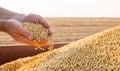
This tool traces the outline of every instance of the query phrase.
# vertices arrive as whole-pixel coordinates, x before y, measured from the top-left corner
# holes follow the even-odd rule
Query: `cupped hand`
[[[21,22],[18,21],[14,19],[10,19],[12,20],[8,20],[5,24],[4,22],[5,33],[6,32],[13,37],[16,41],[24,43],[35,46],[35,45],[37,42],[34,42],[33,40],[33,36],[31,32],[23,27]],[[38,46],[41,46],[45,44],[47,42],[45,41],[41,41],[40,43],[39,41],[39,45],[37,45]]]
[[[50,23],[49,25],[48,23],[44,18],[39,15],[34,14],[30,14],[28,15],[23,18],[23,22],[29,22],[42,24],[46,29],[47,27],[49,32],[47,33],[51,36],[52,35],[52,31],[50,29],[51,25],[50,27]]]

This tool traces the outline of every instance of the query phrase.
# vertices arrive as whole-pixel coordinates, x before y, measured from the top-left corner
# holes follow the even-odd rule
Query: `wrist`
[[[23,20],[26,15],[24,14],[18,14],[14,16],[13,19],[15,19],[21,22],[23,22]]]

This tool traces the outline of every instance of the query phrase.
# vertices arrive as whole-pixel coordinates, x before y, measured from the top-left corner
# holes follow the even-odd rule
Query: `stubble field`
[[[50,28],[52,29],[54,33],[52,37],[53,44],[54,43],[59,43],[70,42],[78,40],[85,37],[96,33],[104,30],[115,26],[120,25],[120,19],[118,18],[46,18],[49,23],[50,23],[52,27]],[[23,44],[18,42],[17,42],[10,36],[6,33],[2,32],[0,32],[0,45],[4,45]]]

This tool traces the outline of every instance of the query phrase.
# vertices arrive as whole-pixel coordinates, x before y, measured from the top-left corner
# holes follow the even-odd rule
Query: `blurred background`
[[[28,14],[29,13],[34,13],[39,14],[45,17],[120,17],[120,8],[119,10],[120,5],[120,1],[118,0],[0,0],[0,5],[3,7],[16,12],[24,13]]]
[[[0,6],[7,9],[15,12],[27,14],[32,13],[38,14],[46,18],[48,22],[49,23],[53,26],[52,27],[54,34],[52,38],[52,41],[55,43],[59,43],[70,42],[78,40],[85,37],[96,33],[109,28],[119,25],[120,21],[120,8],[119,10],[120,5],[120,1],[118,0],[0,0]],[[17,42],[7,34],[3,32],[0,32],[0,45],[17,44],[22,44]]]

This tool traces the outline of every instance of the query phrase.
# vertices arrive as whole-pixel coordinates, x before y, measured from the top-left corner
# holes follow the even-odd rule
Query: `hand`
[[[48,32],[50,36],[52,35],[52,31],[50,30],[50,26],[44,18],[39,15],[34,14],[30,14],[28,15],[23,18],[23,22],[30,22],[42,24],[45,28],[48,28],[49,32]]]
[[[21,22],[18,21],[14,19],[10,19],[12,20],[8,20],[8,21],[4,23],[5,32],[7,32],[9,34],[17,41],[28,44],[33,45],[35,46],[35,42],[31,39],[33,39],[33,36],[31,32],[23,27]],[[42,42],[39,42],[40,47],[41,45],[42,44],[47,42],[44,41],[40,41]]]

